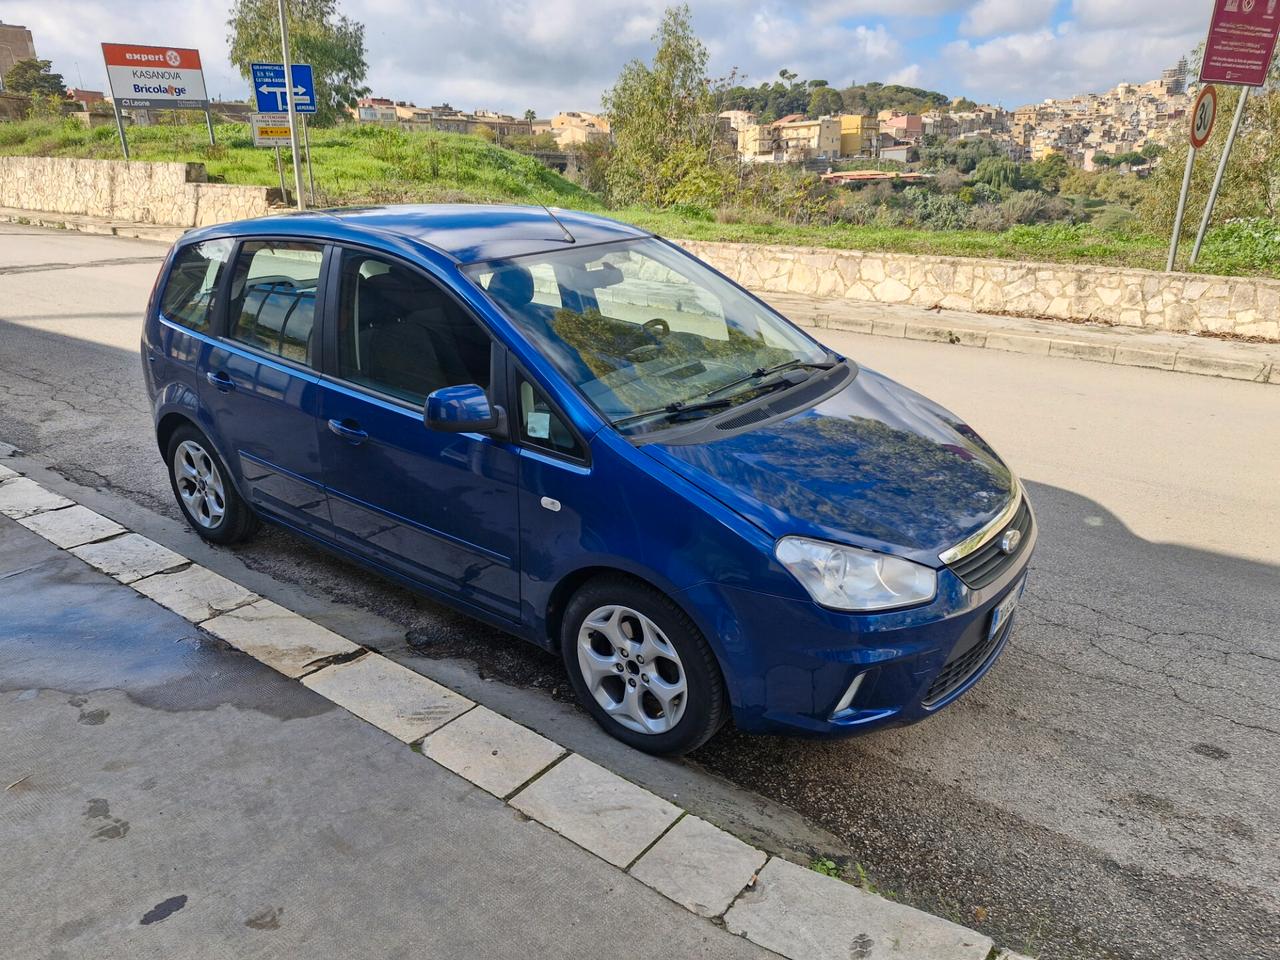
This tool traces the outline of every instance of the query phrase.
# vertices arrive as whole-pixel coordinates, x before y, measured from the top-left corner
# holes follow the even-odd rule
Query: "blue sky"
[[[694,25],[712,54],[712,69],[718,76],[736,67],[751,84],[773,79],[781,67],[838,85],[873,80],[908,83],[1010,107],[1051,97],[1106,89],[1120,81],[1148,81],[1194,46],[1204,34],[1213,0],[693,0]],[[465,109],[537,110],[541,116],[564,109],[593,109],[625,61],[651,54],[649,39],[666,3],[656,0],[343,0],[343,10],[366,24],[371,86],[377,94],[427,105],[444,101]],[[5,0],[0,17],[32,28],[39,56],[50,59],[69,82],[100,89],[106,81],[98,45],[104,40],[197,47],[202,51],[209,93],[229,98],[244,97],[248,87],[226,61],[226,2],[123,5],[116,0]]]

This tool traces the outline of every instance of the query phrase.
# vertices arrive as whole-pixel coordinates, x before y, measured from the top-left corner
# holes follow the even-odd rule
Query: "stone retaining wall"
[[[49,157],[0,157],[0,207],[10,207],[37,212],[52,212],[122,220],[137,223],[193,227],[263,215],[269,211],[269,188],[208,183],[203,163],[135,162]]]
[[[1280,340],[1280,280],[1160,272],[1112,267],[1051,264],[700,241],[681,241],[681,245],[745,286],[760,292],[786,292],[811,296],[1002,314],[1070,321],[1090,321],[1179,332],[1222,332]]]

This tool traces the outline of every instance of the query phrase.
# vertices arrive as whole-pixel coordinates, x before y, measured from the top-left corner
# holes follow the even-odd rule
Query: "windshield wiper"
[[[724,399],[693,401],[676,401],[663,407],[627,416],[612,422],[615,427],[627,424],[651,417],[662,415],[674,421],[684,415],[706,410],[726,408],[734,404],[729,398]]]
[[[836,361],[812,362],[797,360],[792,360],[766,368],[759,368],[752,372],[718,387],[708,392],[704,396],[708,398],[713,398],[734,387],[752,380],[762,380],[771,375],[794,369],[804,369],[827,370],[832,368],[836,365]]]

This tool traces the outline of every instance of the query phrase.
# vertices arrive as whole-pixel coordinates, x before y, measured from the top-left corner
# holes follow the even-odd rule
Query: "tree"
[[[613,87],[601,96],[615,144],[606,171],[607,194],[612,203],[640,203],[666,205],[673,182],[693,169],[695,156],[708,166],[717,161],[717,149],[723,147],[716,134],[718,106],[706,75],[708,51],[693,32],[688,5],[667,8],[653,38],[657,48],[651,65],[636,59],[625,65]]]
[[[1058,153],[1049,153],[1041,159],[1031,164],[1028,173],[1031,178],[1037,180],[1043,189],[1050,192],[1056,192],[1062,181],[1070,171],[1070,167],[1065,157]]]
[[[286,0],[286,5],[292,60],[312,65],[316,86],[317,110],[313,121],[318,125],[331,125],[370,90],[363,83],[367,72],[363,24],[352,20],[339,11],[337,0]],[[251,78],[251,64],[255,62],[279,62],[282,51],[277,0],[233,0],[228,21],[229,58],[247,80]]]
[[[525,120],[531,123],[537,118],[537,112],[533,109],[528,109],[524,112],[523,116]]]
[[[977,183],[983,183],[997,190],[1009,190],[1015,188],[1019,181],[1019,170],[1017,165],[1011,160],[1005,157],[989,156],[979,160],[971,178]]]
[[[4,75],[4,88],[10,92],[33,95],[65,97],[65,83],[62,75],[51,72],[51,60],[23,59],[16,62]]]
[[[843,99],[838,91],[822,82],[820,86],[814,86],[810,95],[806,113],[810,118],[818,118],[823,116],[836,115],[842,113],[844,108]],[[821,82],[813,81],[814,85]]]

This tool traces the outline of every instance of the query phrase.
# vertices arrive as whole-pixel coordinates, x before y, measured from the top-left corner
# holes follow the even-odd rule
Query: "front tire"
[[[220,544],[229,544],[248,539],[258,528],[258,519],[236,490],[226,467],[205,435],[193,426],[184,425],[177,428],[170,438],[167,451],[167,460],[171,484],[178,504],[189,525],[205,540]]]
[[[607,576],[590,581],[573,596],[562,619],[560,647],[577,698],[608,733],[633,747],[652,754],[677,755],[692,751],[707,741],[727,720],[727,700],[717,660],[697,627],[678,605],[652,587],[622,576]]]

